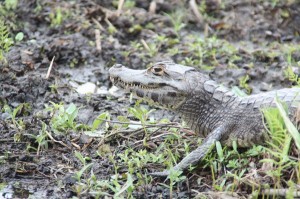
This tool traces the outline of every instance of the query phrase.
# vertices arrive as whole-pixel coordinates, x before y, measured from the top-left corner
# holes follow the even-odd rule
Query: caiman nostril
[[[122,66],[122,64],[116,64],[112,67],[117,68],[121,68]]]

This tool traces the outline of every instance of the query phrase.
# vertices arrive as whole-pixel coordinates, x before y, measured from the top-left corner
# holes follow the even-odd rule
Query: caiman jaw
[[[176,104],[172,103],[182,98],[182,96],[178,96],[177,97],[178,93],[174,91],[174,89],[167,85],[163,83],[157,84],[146,85],[136,82],[126,82],[121,79],[122,78],[116,77],[110,77],[111,80],[115,86],[125,89],[132,93],[136,96],[142,99],[151,104],[165,108],[174,110],[175,109],[182,103]],[[175,96],[177,100],[174,100]]]
[[[124,89],[136,88],[149,89],[155,89],[159,88],[158,84],[157,86],[153,84],[154,85],[144,85],[138,82],[126,82],[121,79],[122,78],[116,77],[111,76],[110,79],[113,83],[115,85],[120,87]]]

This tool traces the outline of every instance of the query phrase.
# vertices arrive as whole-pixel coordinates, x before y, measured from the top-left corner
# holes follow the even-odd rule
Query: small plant
[[[185,23],[183,23],[183,17],[185,16],[183,11],[181,10],[176,10],[176,11],[170,14],[166,14],[166,16],[168,16],[171,21],[171,22],[173,26],[175,34],[176,32],[177,37],[180,37],[179,33],[181,29],[185,27]]]
[[[240,78],[239,79],[239,86],[242,88],[246,89],[248,95],[249,94],[252,92],[252,88],[249,86],[248,82],[250,79],[248,75],[246,75]]]
[[[5,8],[8,10],[15,10],[17,8],[18,4],[18,0],[5,0]]]
[[[175,47],[171,48],[170,49],[169,47],[168,52],[171,56],[175,56],[175,55],[179,54],[180,50],[179,52],[179,48]]]
[[[57,8],[56,7],[55,12],[50,13],[49,18],[50,16],[51,25],[53,26],[57,26],[61,24],[62,22],[62,13],[61,8]]]
[[[138,101],[133,108],[131,107],[128,108],[128,112],[130,113],[141,122],[142,125],[145,125],[148,119],[150,113],[151,113],[156,109],[153,109],[149,110],[142,106],[141,107]]]
[[[46,131],[47,131],[47,126],[43,121],[42,123],[42,129],[40,130],[38,135],[34,135],[30,134],[29,135],[35,138],[37,143],[38,143],[38,146],[36,150],[37,151],[37,155],[39,155],[41,149],[43,149],[47,150],[48,148],[48,135]],[[34,148],[30,146],[31,150],[32,149]]]
[[[289,120],[285,112],[284,106],[276,100],[276,104],[279,109],[273,108],[263,109],[263,112],[270,131],[269,132],[271,139],[268,143],[266,150],[271,156],[271,157],[267,159],[263,159],[262,162],[271,164],[273,169],[268,170],[266,173],[274,179],[274,183],[277,188],[280,188],[280,184],[283,173],[287,170],[291,170],[292,168],[297,169],[298,165],[298,161],[293,160],[288,156],[291,147],[292,135],[295,136],[295,143],[299,148],[300,141],[299,134],[296,128],[292,124]],[[291,132],[291,136],[287,131],[288,128]]]
[[[153,57],[158,53],[159,49],[159,48],[156,43],[151,43],[147,44],[145,40],[141,40],[141,42],[146,50],[148,51],[150,57]]]
[[[20,41],[22,41],[24,37],[24,33],[22,32],[21,32],[17,33],[17,35],[15,36],[15,40],[19,42]]]
[[[103,112],[105,113],[102,113],[93,121],[92,128],[91,130],[94,131],[99,128],[100,125],[104,122],[105,122],[106,131],[109,127],[108,122],[106,122],[110,120],[110,116],[108,112]]]
[[[30,108],[29,104],[25,103],[23,103],[17,106],[17,107],[13,109],[8,105],[4,105],[3,109],[1,110],[9,114],[10,117],[6,119],[11,119],[12,122],[15,129],[18,133],[14,134],[14,140],[16,141],[20,141],[22,133],[21,135],[21,133],[25,128],[25,127],[24,123],[22,119],[17,119],[17,115],[20,114],[26,114],[30,109]]]
[[[4,22],[0,20],[0,61],[4,60],[4,53],[8,52],[10,48],[13,44],[14,43],[12,39],[12,38],[9,37],[9,33],[8,28],[4,23]]]
[[[91,168],[93,164],[94,163],[91,163],[86,165],[77,172],[75,172],[74,177],[77,181],[79,184],[81,182],[81,178],[85,172]]]
[[[116,27],[107,19],[104,21],[107,23],[108,27],[107,29],[109,34],[112,35],[116,33],[118,31]]]
[[[294,73],[291,67],[287,67],[285,71],[284,72],[285,78],[286,76],[289,80],[290,81],[294,83],[298,86],[300,86],[300,79],[298,75]]]
[[[75,121],[76,116],[77,118],[78,113],[78,109],[74,104],[70,104],[66,110],[63,105],[64,104],[56,104],[52,102],[50,102],[52,106],[46,106],[46,111],[50,111],[52,115],[52,117],[50,123],[51,128],[54,132],[59,134],[62,132],[66,133],[67,131],[71,129],[76,130],[79,126]]]
[[[50,22],[51,26],[53,27],[61,25],[64,20],[69,16],[68,11],[64,10],[63,10],[59,7],[58,7],[54,9],[54,11],[49,14]]]
[[[128,170],[130,174],[133,174],[138,169],[143,169],[147,164],[152,163],[162,163],[163,159],[163,154],[159,154],[159,155],[148,152],[145,150],[140,150],[137,152],[130,148],[131,149],[126,149],[124,153],[122,154],[118,154],[118,157],[120,157],[121,163],[128,166]]]
[[[170,174],[168,175],[168,179],[170,179],[170,183],[169,187],[170,191],[170,197],[172,197],[173,187],[176,183],[180,182],[186,179],[186,177],[185,176],[181,176],[181,174],[184,172],[179,170],[174,170],[172,167],[170,170]]]

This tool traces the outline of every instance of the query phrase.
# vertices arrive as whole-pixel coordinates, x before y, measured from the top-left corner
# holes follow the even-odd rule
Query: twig
[[[100,31],[99,29],[95,29],[95,34],[96,44],[96,48],[98,52],[101,52],[102,50],[101,42]]]
[[[195,0],[190,0],[189,2],[190,8],[191,6],[192,11],[196,17],[197,20],[199,24],[202,24],[203,22],[203,18],[201,14],[198,9],[197,4]]]
[[[119,0],[117,14],[117,16],[120,16],[123,6],[125,1],[123,0]]]
[[[101,24],[94,18],[92,18],[92,21],[95,23],[99,30],[103,32],[104,30],[105,32],[105,30]]]
[[[105,136],[104,138],[100,140],[97,146],[98,147],[104,143],[104,140],[114,135],[119,134],[119,136],[123,137],[125,137],[120,134],[129,134],[130,132],[131,136],[129,137],[135,136],[133,135],[138,134],[144,131],[146,126],[147,128],[156,127],[160,128],[153,132],[154,133],[158,130],[165,127],[179,128],[183,128],[179,126],[174,126],[174,124],[179,124],[177,123],[171,123],[167,124],[163,124],[149,125],[145,124],[144,127],[134,130],[133,130],[115,131],[111,133],[110,134]],[[135,123],[125,122],[114,121],[110,121],[103,119],[99,119],[108,122],[116,123],[121,124],[133,124]],[[156,138],[155,136],[154,139]],[[128,138],[127,136],[126,138]]]
[[[144,124],[145,127],[168,127],[181,128],[181,126],[175,126],[173,125],[178,125],[178,123],[176,122],[172,122],[168,123],[154,124]],[[120,124],[136,125],[142,125],[140,124],[139,124],[131,122],[125,122],[115,121],[103,119],[98,118],[95,120],[100,120],[106,122]]]
[[[141,42],[144,47],[147,51],[151,51],[150,47],[148,45],[144,39],[141,39]]]
[[[280,196],[285,197],[289,194],[292,194],[293,197],[300,197],[300,191],[298,191],[296,190],[291,193],[289,193],[289,190],[287,189],[265,189],[267,190],[262,190],[260,194],[263,195],[261,194],[267,195]]]
[[[93,143],[94,139],[92,138],[90,138],[88,143],[84,144],[84,145],[81,150],[83,151]]]
[[[77,144],[73,142],[71,142],[72,145],[79,150],[81,150],[81,147]]]
[[[52,69],[53,64],[55,57],[54,55],[53,57],[49,67],[45,78],[48,79],[50,75],[50,73]]]
[[[151,2],[149,6],[149,13],[154,14],[155,14],[157,5],[155,0],[151,1]]]
[[[9,138],[7,139],[0,139],[0,142],[6,142],[15,143],[15,142],[13,138]],[[18,141],[17,143],[19,143]],[[24,143],[26,143],[25,141]]]
[[[154,136],[148,139],[150,140],[154,140],[163,136],[169,135],[173,135],[175,133],[163,133],[165,134],[160,134],[156,136]],[[140,143],[144,141],[145,140],[139,140],[135,142],[134,145]]]
[[[104,19],[108,26],[110,26],[114,27],[114,25],[110,22],[108,18],[106,18]]]
[[[58,141],[53,138],[51,134],[47,131],[45,131],[48,136],[53,142],[58,143],[67,148],[70,149],[70,147],[66,145],[66,144],[61,141]]]

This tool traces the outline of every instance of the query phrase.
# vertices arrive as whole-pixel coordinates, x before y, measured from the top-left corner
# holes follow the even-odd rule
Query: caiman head
[[[193,95],[193,91],[195,90],[195,85],[193,82],[197,81],[201,73],[197,72],[195,68],[181,65],[172,62],[166,61],[168,62],[159,62],[145,70],[135,70],[127,68],[121,64],[117,64],[110,68],[109,72],[111,80],[115,86],[128,90],[132,93],[148,102],[168,109],[175,110],[183,104],[189,96]]]

